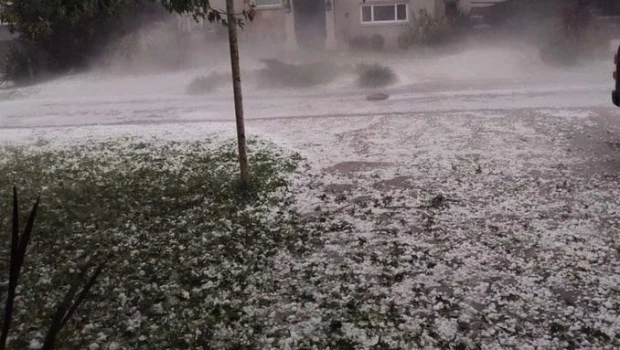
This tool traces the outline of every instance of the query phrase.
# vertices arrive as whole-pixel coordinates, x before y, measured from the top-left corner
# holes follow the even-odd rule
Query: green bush
[[[414,45],[421,45],[425,46],[443,44],[449,41],[455,34],[456,25],[451,21],[444,17],[437,18],[432,16],[425,10],[420,10],[417,16],[413,15],[412,25],[399,37],[399,47],[404,49]]]
[[[361,63],[357,68],[359,76],[358,77],[358,85],[363,88],[374,88],[386,86],[391,84],[397,81],[397,77],[393,70],[389,67],[381,65],[377,63],[371,64]]]
[[[189,50],[188,43],[189,33],[178,33],[173,23],[161,20],[139,29],[133,30],[108,43],[104,50],[103,64],[108,68],[139,73],[166,70],[174,70],[179,68],[186,62]]]
[[[16,58],[20,56],[30,61],[28,68],[24,69],[25,63],[18,63],[11,58],[7,76],[15,75],[12,80],[24,82],[34,82],[49,74],[61,74],[74,70],[81,70],[89,68],[94,58],[101,56],[107,43],[147,23],[151,23],[153,19],[167,14],[159,5],[144,0],[130,1],[110,1],[88,0],[73,1],[57,0],[47,0],[43,1],[0,1],[0,20],[9,26],[21,39],[20,46],[27,42],[26,51],[21,47],[11,55]]]
[[[334,80],[337,76],[341,74],[344,67],[328,62],[318,62],[295,64],[286,63],[273,59],[262,59],[267,67],[259,71],[258,78],[258,84],[262,87],[289,88],[303,88],[326,84]]]
[[[46,56],[42,50],[36,48],[33,44],[23,41],[14,41],[9,46],[2,58],[0,65],[0,81],[9,81],[18,85],[22,85],[32,83],[37,79],[41,79],[46,70],[47,62]]]
[[[0,60],[0,64],[2,64],[1,62],[4,62],[4,58],[5,56],[8,52],[10,48],[11,42],[12,41],[0,41]],[[1,69],[2,69],[1,65],[0,68]]]

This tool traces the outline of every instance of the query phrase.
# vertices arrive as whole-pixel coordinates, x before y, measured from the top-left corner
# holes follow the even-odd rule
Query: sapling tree
[[[240,178],[242,187],[249,188],[249,166],[247,156],[246,140],[245,129],[239,54],[237,35],[237,27],[243,27],[247,20],[253,20],[255,12],[253,5],[243,9],[239,12],[235,12],[234,0],[226,0],[226,9],[224,10],[213,8],[209,0],[161,0],[164,7],[170,11],[180,14],[192,15],[196,19],[205,19],[211,22],[219,22],[228,27],[228,33],[230,52],[232,77],[236,122],[238,149],[238,154],[240,166]]]

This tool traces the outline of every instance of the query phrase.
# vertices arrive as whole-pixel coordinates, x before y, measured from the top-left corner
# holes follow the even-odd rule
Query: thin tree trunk
[[[243,106],[242,89],[240,71],[240,66],[237,33],[237,24],[234,9],[234,0],[227,0],[226,5],[229,42],[233,85],[236,120],[239,157],[241,176],[241,184],[246,187],[249,185],[249,168],[247,156]]]

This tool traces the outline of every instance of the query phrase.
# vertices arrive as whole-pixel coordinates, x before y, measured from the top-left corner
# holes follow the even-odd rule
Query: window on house
[[[362,9],[362,22],[372,22],[372,6],[363,6]]]
[[[399,4],[396,6],[397,12],[397,20],[400,21],[407,21],[408,17],[408,9],[406,4]]]
[[[282,3],[282,0],[255,0],[255,4],[257,9],[264,8],[276,8],[281,7]]]
[[[362,5],[361,10],[362,23],[378,23],[401,22],[408,22],[408,8],[407,4],[370,4],[368,5]]]

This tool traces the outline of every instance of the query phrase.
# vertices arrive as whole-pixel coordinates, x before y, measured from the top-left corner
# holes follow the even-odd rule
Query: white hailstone
[[[141,341],[145,341],[147,338],[146,336],[142,335],[138,338],[140,342]]]
[[[156,313],[160,314],[164,312],[164,309],[161,303],[157,303],[152,306],[152,310]]]
[[[50,284],[51,282],[51,278],[50,278],[46,276],[42,276],[42,278],[41,276],[38,282],[40,284]]]
[[[454,319],[440,319],[436,321],[436,330],[438,334],[445,340],[451,339],[455,337],[458,331],[457,326],[457,321]]]
[[[118,342],[113,342],[108,345],[108,350],[120,350],[121,348],[120,344],[116,343]]]
[[[90,350],[96,350],[100,349],[100,346],[96,343],[91,343],[88,348]]]
[[[39,349],[44,345],[37,339],[32,339],[29,343],[29,349]]]

